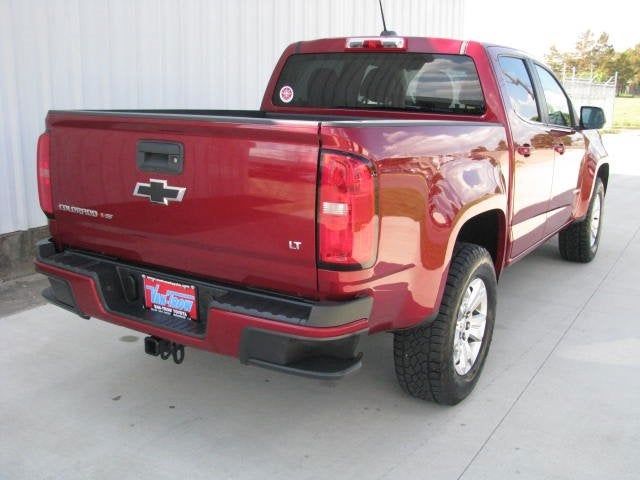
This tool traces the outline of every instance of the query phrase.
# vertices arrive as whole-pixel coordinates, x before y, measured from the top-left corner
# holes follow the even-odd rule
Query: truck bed
[[[362,116],[283,114],[244,110],[93,110],[48,112],[47,126],[51,136],[51,173],[55,214],[51,222],[52,234],[60,246],[101,254],[142,265],[205,279],[313,299],[321,297],[316,254],[316,202],[320,146],[330,147],[321,131],[348,132],[354,136],[363,127],[379,127],[379,133],[371,132],[371,139],[402,126],[423,136],[432,132],[435,136],[450,131],[458,135],[479,127],[492,129],[491,124],[484,122],[374,118]],[[149,193],[153,188],[182,190],[183,199],[161,199],[165,204],[158,204]],[[167,166],[168,153],[143,151],[156,144],[175,150],[181,168],[176,172]]]

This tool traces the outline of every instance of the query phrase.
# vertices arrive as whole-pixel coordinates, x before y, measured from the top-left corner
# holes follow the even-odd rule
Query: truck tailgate
[[[197,276],[296,295],[313,296],[317,289],[315,223],[317,170],[319,143],[317,122],[223,117],[218,119],[210,117],[79,112],[51,112],[46,120],[51,140],[51,179],[55,221],[51,222],[52,235],[63,245],[100,253],[144,265],[150,265]]]

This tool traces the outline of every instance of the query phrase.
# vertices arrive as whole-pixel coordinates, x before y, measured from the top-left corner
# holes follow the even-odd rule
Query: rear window
[[[478,115],[484,113],[485,103],[475,65],[470,57],[461,55],[379,52],[381,53],[330,53],[293,55],[287,61],[278,81],[272,98],[274,105],[304,107],[408,110],[435,113],[468,114]]]
[[[515,57],[501,56],[499,60],[504,80],[509,98],[514,109],[522,118],[533,121],[540,122],[540,117],[534,93],[533,85],[524,60]]]

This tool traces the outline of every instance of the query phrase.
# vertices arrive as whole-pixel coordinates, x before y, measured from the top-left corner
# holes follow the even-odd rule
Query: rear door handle
[[[531,154],[532,148],[530,144],[526,143],[517,147],[517,152],[521,155],[525,157],[529,157]]]
[[[561,155],[565,153],[565,146],[563,143],[559,143],[554,146],[554,149],[557,153]]]
[[[139,140],[137,144],[136,162],[139,169],[143,171],[176,174],[182,173],[184,161],[183,144],[176,142],[170,142],[151,140]]]

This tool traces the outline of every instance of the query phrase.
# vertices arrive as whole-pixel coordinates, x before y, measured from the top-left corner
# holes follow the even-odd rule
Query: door
[[[554,146],[556,142],[552,129],[542,122],[542,112],[539,101],[536,97],[531,74],[527,65],[523,59],[518,57],[500,55],[498,59],[501,75],[500,81],[512,135],[514,153],[511,225],[511,247],[510,258],[515,258],[540,241],[543,237],[551,193],[554,168]]]
[[[571,219],[575,199],[579,192],[578,179],[581,166],[585,153],[585,140],[583,134],[575,129],[576,119],[570,101],[556,78],[544,67],[538,64],[533,65],[538,79],[541,93],[541,100],[544,104],[548,126],[551,130],[554,140],[554,166],[553,179],[545,235],[551,234],[555,232]]]

